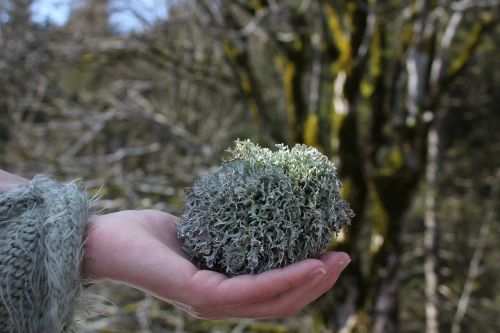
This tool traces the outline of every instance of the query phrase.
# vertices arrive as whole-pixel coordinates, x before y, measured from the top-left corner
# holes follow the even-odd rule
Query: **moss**
[[[248,332],[259,333],[286,333],[290,332],[289,328],[283,325],[273,324],[274,323],[260,322],[252,322],[254,323],[250,323],[248,328],[250,331]]]
[[[380,174],[383,175],[388,176],[392,175],[399,170],[405,166],[405,162],[403,153],[399,147],[393,147],[390,151],[383,164],[381,168]]]
[[[288,62],[285,67],[284,76],[284,83],[286,102],[287,116],[290,135],[291,138],[295,138],[298,134],[295,129],[296,125],[297,119],[293,96],[294,92],[293,84],[294,78],[297,72],[297,68],[293,62]]]
[[[339,195],[341,185],[336,176],[336,168],[326,157],[313,148],[298,144],[291,149],[279,144],[276,151],[260,147],[248,141],[237,141],[235,148],[229,150],[231,157],[214,172],[198,180],[187,192],[185,211],[177,228],[179,237],[183,244],[183,248],[193,262],[203,269],[210,269],[232,276],[242,274],[252,274],[286,266],[303,259],[319,255],[331,241],[333,235],[345,225],[350,223],[353,213],[348,204]]]
[[[351,55],[351,50],[348,38],[347,39],[345,35],[343,29],[341,25],[341,20],[335,8],[332,4],[329,3],[324,6],[324,11],[326,15],[329,29],[334,39],[340,54],[338,61],[333,64],[331,70],[333,75],[334,75],[344,68],[348,68],[350,63]]]
[[[316,148],[320,148],[319,139],[319,118],[317,114],[313,114],[309,115],[306,121],[304,128],[304,143],[310,146],[312,146]]]

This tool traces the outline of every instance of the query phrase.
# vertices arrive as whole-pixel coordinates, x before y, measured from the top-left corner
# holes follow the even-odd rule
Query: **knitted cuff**
[[[42,176],[36,176],[30,184],[16,187],[9,191],[0,194],[0,333],[9,332],[42,332],[53,333],[66,331],[71,323],[74,303],[81,289],[80,270],[83,253],[84,232],[88,213],[88,200],[86,194],[80,191],[75,183],[59,184]]]

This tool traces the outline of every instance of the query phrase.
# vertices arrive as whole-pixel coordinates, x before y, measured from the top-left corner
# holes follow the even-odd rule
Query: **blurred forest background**
[[[71,2],[65,20],[34,19],[41,9],[37,0],[0,0],[0,168],[29,177],[41,172],[62,179],[82,178],[91,193],[101,192],[100,206],[108,211],[136,208],[154,208],[180,215],[184,188],[219,163],[225,149],[237,138],[250,138],[268,147],[281,142],[289,144],[300,142],[317,147],[337,163],[344,185],[343,192],[357,215],[352,225],[333,246],[351,254],[352,262],[334,288],[296,317],[274,321],[241,320],[212,322],[199,320],[136,290],[113,284],[96,285],[90,289],[103,297],[95,305],[96,310],[79,318],[81,332],[500,332],[500,71],[500,0],[185,0],[171,1],[83,0]],[[55,1],[53,15],[64,9],[62,1]]]

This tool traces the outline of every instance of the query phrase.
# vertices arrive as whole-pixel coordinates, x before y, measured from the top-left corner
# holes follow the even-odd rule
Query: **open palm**
[[[348,254],[337,252],[329,252],[322,255],[317,259],[307,259],[282,269],[277,269],[256,275],[243,275],[231,278],[211,270],[201,270],[191,263],[182,250],[176,234],[175,225],[178,221],[177,217],[155,210],[142,210],[140,211],[125,211],[99,216],[92,217],[87,233],[83,266],[83,275],[92,281],[109,280],[119,281],[147,292],[163,300],[176,305],[197,317],[208,319],[239,318],[269,318],[284,317],[293,315],[331,288],[349,261]]]

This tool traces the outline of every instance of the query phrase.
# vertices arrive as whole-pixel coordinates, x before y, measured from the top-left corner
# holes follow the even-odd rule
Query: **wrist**
[[[106,279],[105,270],[106,263],[103,264],[103,258],[101,246],[102,240],[100,240],[99,232],[100,228],[99,225],[101,222],[102,217],[100,216],[94,215],[89,217],[86,228],[84,245],[83,250],[84,250],[82,264],[81,273],[82,279],[86,282],[98,282]]]

